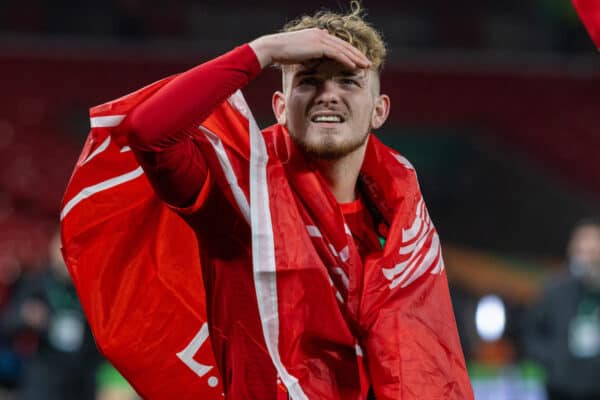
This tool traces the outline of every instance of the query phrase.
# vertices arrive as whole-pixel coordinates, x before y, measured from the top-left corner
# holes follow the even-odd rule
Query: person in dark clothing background
[[[91,400],[96,398],[96,370],[102,359],[98,351],[86,321],[74,287],[71,281],[60,251],[60,238],[58,232],[53,238],[50,245],[48,267],[42,272],[24,278],[16,284],[12,297],[2,318],[1,326],[4,334],[12,339],[25,358],[25,365],[20,400]]]
[[[546,368],[548,396],[549,400],[596,400],[600,398],[600,219],[590,219],[581,222],[574,228],[568,247],[569,265],[569,274],[560,280],[548,285],[539,303],[531,310],[526,323],[525,344],[530,357],[540,362]]]

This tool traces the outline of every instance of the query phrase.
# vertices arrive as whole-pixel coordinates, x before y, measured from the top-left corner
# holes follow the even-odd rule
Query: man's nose
[[[326,79],[328,80],[323,81],[321,85],[319,85],[315,101],[317,104],[330,103],[335,103],[339,102],[339,96],[338,89],[335,82],[332,80]]]

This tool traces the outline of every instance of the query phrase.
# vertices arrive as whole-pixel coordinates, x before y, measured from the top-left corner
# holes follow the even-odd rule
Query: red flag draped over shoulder
[[[362,261],[338,205],[323,179],[293,144],[284,128],[278,125],[260,132],[240,92],[235,93],[197,127],[197,135],[217,187],[251,227],[251,283],[256,295],[260,328],[247,332],[253,342],[261,343],[291,399],[363,399],[371,384],[378,399],[471,399],[472,395],[454,321],[438,236],[421,196],[413,167],[401,156],[371,136],[360,175],[367,193],[390,226],[385,249]],[[92,109],[92,129],[67,189],[61,215],[64,254],[97,341],[102,351],[146,399],[220,399],[222,391],[210,348],[196,237],[175,212],[159,201],[127,146],[124,138],[109,136],[130,110],[165,84],[166,79],[125,97]],[[232,354],[244,361],[244,354]]]
[[[600,49],[600,2],[597,0],[573,0],[573,3],[589,34],[597,48]]]
[[[197,245],[193,232],[176,214],[157,198],[131,151],[114,142],[125,143],[125,138],[111,137],[112,128],[119,125],[129,111],[165,84],[165,79],[124,97],[91,109],[91,129],[64,196],[61,214],[63,253],[99,348],[145,399],[222,399],[219,375],[208,339],[204,295]]]

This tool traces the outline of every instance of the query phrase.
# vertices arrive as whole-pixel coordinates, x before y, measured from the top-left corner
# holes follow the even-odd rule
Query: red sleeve
[[[180,207],[192,204],[202,189],[204,184],[208,184],[208,170],[202,154],[188,128],[201,122],[222,102],[239,89],[243,87],[262,70],[252,48],[247,43],[221,56],[182,73],[133,110],[118,128],[129,136],[129,144],[149,179],[159,197],[169,204]]]

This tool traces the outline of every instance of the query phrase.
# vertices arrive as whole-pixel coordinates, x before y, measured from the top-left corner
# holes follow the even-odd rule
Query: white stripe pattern
[[[306,225],[306,227],[310,237],[314,237],[323,238],[322,234],[319,229],[319,228],[313,225]]]
[[[106,116],[94,117],[90,118],[90,124],[91,128],[101,128],[114,127],[119,125],[126,116],[127,115],[112,115],[110,116]]]
[[[80,165],[84,165],[100,154],[107,149],[110,144],[111,140],[111,136],[109,135]]]
[[[250,208],[248,200],[245,194],[238,183],[238,179],[233,170],[233,168],[225,149],[220,138],[214,133],[200,124],[199,129],[203,131],[209,142],[212,146],[217,156],[220,165],[224,173],[226,179],[229,185],[235,200],[246,221],[250,224]]]
[[[347,245],[338,252],[335,248],[331,243],[327,243],[328,248],[335,257],[340,259],[345,263],[349,258],[349,248]],[[324,239],[323,235],[318,227],[313,225],[306,225],[306,228],[310,237],[314,237]],[[348,234],[352,235],[348,226],[344,224],[345,229]]]
[[[339,276],[342,284],[347,291],[349,288],[349,279],[347,275],[343,269],[339,267],[334,267],[330,270]],[[327,243],[327,245],[334,256],[341,259],[345,258],[346,260],[349,256],[349,250],[348,245],[338,253],[335,248],[331,243]],[[306,225],[306,228],[310,237],[324,239],[322,234],[318,227],[311,225]],[[331,277],[332,276],[328,276],[329,281],[335,293],[336,297],[340,303],[344,303],[344,299]],[[346,229],[349,229],[346,224]]]
[[[61,211],[60,218],[61,221],[70,213],[72,209],[82,201],[98,193],[112,188],[135,179],[144,174],[141,166],[134,170],[124,174],[111,178],[99,183],[87,187],[83,189],[76,195],[70,199]],[[114,115],[95,117],[90,117],[90,124],[91,128],[105,128],[118,126],[127,115]],[[85,165],[100,154],[104,152],[110,145],[111,141],[110,134],[80,165]],[[121,148],[121,153],[125,152],[128,147]]]
[[[392,280],[396,276],[404,272],[409,267],[419,260],[420,251],[428,239],[429,229],[427,229],[428,224],[423,219],[421,204],[424,202],[421,200],[416,208],[416,215],[414,221],[409,229],[403,229],[402,236],[402,245],[399,250],[399,254],[409,256],[409,258],[400,263],[396,264],[393,268],[383,269],[383,273],[388,280]],[[414,228],[418,226],[418,230]]]
[[[355,344],[355,352],[357,356],[362,357],[364,356],[363,351],[359,344]]]
[[[415,211],[415,217],[410,227],[402,230],[402,243],[398,253],[406,258],[391,268],[383,268],[382,273],[390,282],[389,286],[391,290],[397,286],[406,287],[428,271],[433,274],[439,274],[444,268],[439,238],[431,221],[423,200],[420,199]]]
[[[271,215],[267,171],[268,156],[264,139],[253,117],[249,114],[250,141],[251,145],[250,162],[250,215],[252,238],[252,252],[254,281],[261,323],[266,345],[272,361],[292,400],[308,400],[299,383],[297,378],[289,373],[281,360],[279,352],[279,326],[277,280],[277,271],[275,258],[274,237]],[[241,93],[236,92],[229,102],[234,106],[239,108]]]
[[[61,212],[60,219],[61,221],[70,213],[72,209],[82,201],[98,193],[112,188],[137,178],[143,174],[143,169],[139,167],[134,170],[122,175],[112,178],[91,186],[86,187],[82,190],[67,203]]]
[[[331,286],[335,293],[335,295],[338,301],[343,304],[344,302],[344,300],[342,296],[338,290],[337,289],[333,281],[329,275],[328,278],[330,285]]]
[[[398,277],[393,280],[390,285],[391,289],[401,284],[401,287],[405,287],[421,276],[434,265],[433,263],[441,256],[440,251],[440,245],[438,235],[432,235],[431,243],[424,257],[421,255],[418,260],[414,260],[411,264],[411,268],[407,269]]]
[[[407,168],[407,169],[414,170],[414,168],[410,161],[401,155],[394,152],[391,152],[391,153],[396,159],[399,162]]]
[[[333,270],[333,272],[340,276],[342,283],[347,290],[349,289],[349,279],[347,275],[343,269],[339,267],[335,267],[331,270]]]
[[[339,253],[339,258],[344,262],[348,261],[349,257],[349,251],[350,251],[348,246],[345,246]]]
[[[352,233],[349,227],[345,222],[344,224],[344,228],[345,232],[348,236],[352,237]]]
[[[328,243],[328,246],[333,255],[337,258],[339,256],[337,251],[335,250],[334,246],[330,243]]]
[[[229,104],[239,112],[249,121],[253,120],[253,116],[241,91],[237,90],[234,94],[229,97],[228,100]]]

